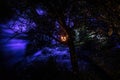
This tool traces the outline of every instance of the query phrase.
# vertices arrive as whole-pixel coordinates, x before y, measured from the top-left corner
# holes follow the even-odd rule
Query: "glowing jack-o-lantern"
[[[62,34],[60,38],[62,42],[66,42],[67,40],[67,36],[64,36]]]

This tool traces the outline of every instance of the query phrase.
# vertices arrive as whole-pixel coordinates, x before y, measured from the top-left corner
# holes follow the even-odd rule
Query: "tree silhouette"
[[[76,0],[63,0],[65,1],[59,0],[39,0],[41,1],[33,0],[35,1],[29,0],[20,0],[16,1],[13,0],[9,1],[8,0],[8,5],[12,7],[12,9],[16,12],[17,16],[22,16],[20,17],[26,18],[35,23],[36,27],[28,30],[29,31],[25,32],[26,34],[31,35],[30,39],[32,40],[34,35],[38,35],[37,38],[38,41],[36,42],[39,42],[39,38],[41,34],[47,35],[48,36],[53,39],[54,39],[62,44],[66,45],[69,47],[71,60],[73,72],[77,77],[79,72],[78,64],[78,60],[76,50],[75,33],[75,29],[78,30],[78,33],[81,32],[77,29],[82,28],[83,33],[82,31],[81,34],[84,36],[87,32],[87,27],[92,33],[92,29],[96,34],[110,35],[114,32],[119,35],[119,27],[118,27],[120,24],[119,20],[120,16],[119,14],[120,12],[120,7],[118,1],[116,2],[112,0],[108,1],[98,0],[94,1],[96,0],[88,1],[90,0],[80,0],[82,1]],[[93,61],[88,57],[87,58],[89,59],[86,59],[84,55],[80,56],[84,59],[85,59],[94,65],[95,65]],[[58,27],[58,28],[56,27],[55,22],[57,22],[59,26]],[[65,39],[62,42],[61,37]],[[80,40],[77,41],[80,43]],[[84,31],[84,27],[86,27],[85,29]],[[83,39],[83,37],[80,38]],[[36,46],[39,47],[39,45]],[[99,71],[101,70],[100,68]],[[102,70],[101,73],[102,75]],[[110,29],[111,27],[111,31]],[[107,28],[107,32],[106,30]],[[86,33],[85,31],[86,29]]]

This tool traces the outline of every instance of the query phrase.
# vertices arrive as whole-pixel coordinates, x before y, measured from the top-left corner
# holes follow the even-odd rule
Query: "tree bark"
[[[72,38],[68,40],[68,45],[70,53],[71,62],[72,68],[73,73],[76,78],[78,78],[79,69],[78,64],[78,60],[77,55],[75,51],[75,47],[73,41],[73,39]]]

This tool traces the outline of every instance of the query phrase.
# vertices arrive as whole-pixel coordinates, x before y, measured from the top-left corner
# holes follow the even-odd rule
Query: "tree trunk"
[[[75,51],[75,47],[72,39],[69,39],[68,44],[69,49],[70,53],[71,62],[73,73],[75,76],[76,77],[78,77],[79,69],[78,64],[78,60],[77,55]]]

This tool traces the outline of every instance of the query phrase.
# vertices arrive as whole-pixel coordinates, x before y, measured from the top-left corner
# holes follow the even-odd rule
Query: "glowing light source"
[[[66,42],[67,40],[67,36],[64,36],[62,34],[60,38],[62,42]]]

